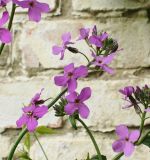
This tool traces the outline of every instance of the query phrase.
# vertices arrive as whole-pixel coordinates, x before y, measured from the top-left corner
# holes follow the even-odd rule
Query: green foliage
[[[27,151],[30,151],[31,142],[30,133],[26,133],[24,140],[24,146],[26,147]]]
[[[63,98],[61,98],[59,102],[57,102],[59,103],[53,106],[55,107],[53,107],[55,111],[55,116],[62,116],[66,115],[64,111],[64,107],[66,106],[67,102],[67,100]]]
[[[43,135],[46,134],[54,134],[56,132],[54,130],[45,126],[40,126],[36,128],[36,133]]]
[[[86,160],[99,160],[98,155],[95,155],[90,158],[89,152],[88,154]],[[102,160],[107,160],[106,156],[102,155]]]
[[[143,141],[142,144],[143,144],[149,147],[150,149],[150,135],[147,135]]]
[[[28,152],[23,149],[23,150],[17,152],[15,155],[14,159],[17,160],[32,160],[30,157]]]
[[[76,120],[74,116],[72,115],[73,116],[69,116],[69,119],[72,126],[76,131],[77,129]]]

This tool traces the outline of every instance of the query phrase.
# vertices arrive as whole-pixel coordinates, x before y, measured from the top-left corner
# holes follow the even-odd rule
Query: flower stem
[[[83,53],[79,51],[78,53],[79,53],[85,57],[88,62],[89,65],[90,61],[88,57]]]
[[[112,160],[117,160],[123,156],[125,154],[122,153],[120,153],[116,155]]]
[[[51,108],[63,95],[67,92],[67,88],[66,88],[61,92],[57,95],[57,96],[48,106],[48,108]]]
[[[28,131],[27,128],[24,128],[20,133],[17,139],[10,152],[7,160],[12,160],[14,153],[18,145],[24,136]]]
[[[102,156],[100,152],[99,148],[94,137],[89,129],[83,121],[79,118],[76,119],[83,125],[83,126],[86,130],[90,137],[93,143],[97,153],[99,160],[102,160]]]
[[[39,140],[35,132],[34,133],[33,132],[34,136],[36,139],[44,155],[46,160],[48,160],[48,158],[45,151],[44,150],[44,149]]]
[[[13,3],[12,6],[11,14],[8,25],[8,30],[11,30],[12,25],[15,13],[16,8],[16,4]],[[5,43],[2,43],[0,47],[0,55],[1,55],[5,45]]]

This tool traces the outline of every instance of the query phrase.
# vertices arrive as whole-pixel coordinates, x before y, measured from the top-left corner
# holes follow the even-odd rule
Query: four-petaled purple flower
[[[89,37],[89,42],[90,44],[94,44],[97,47],[101,48],[103,46],[103,42],[108,38],[108,34],[105,32],[99,35],[96,35],[94,34],[92,36]],[[93,31],[93,33],[96,31]],[[95,30],[95,29],[94,29]]]
[[[107,65],[111,63],[114,58],[115,54],[116,53],[113,53],[107,56],[100,56],[102,55],[96,56],[93,52],[92,55],[94,57],[94,61],[93,64],[100,67],[101,69],[109,73],[110,74],[114,74],[114,70],[110,67]]]
[[[120,89],[119,92],[123,94],[124,96],[125,94],[125,99],[133,94],[135,90],[134,91],[134,87],[130,86],[125,87],[124,89]]]
[[[2,7],[6,6],[8,2],[12,1],[10,0],[0,0],[0,6]]]
[[[52,51],[54,55],[62,54],[61,55],[61,59],[60,57],[61,61],[64,57],[64,53],[67,48],[67,45],[72,44],[73,44],[71,41],[71,35],[68,31],[68,33],[64,33],[61,38],[62,40],[62,46],[59,46],[55,45],[52,47]]]
[[[26,107],[22,108],[23,112],[22,116],[18,119],[16,123],[18,128],[20,128],[24,125],[26,125],[28,130],[30,131],[28,132],[33,132],[36,128],[36,127],[38,124],[38,119],[43,117],[48,111],[48,107],[44,105],[40,106],[31,105],[31,106]]]
[[[77,79],[80,78],[86,77],[88,75],[88,71],[87,67],[82,65],[83,66],[77,67],[75,68],[73,63],[70,64],[64,67],[64,75],[62,76],[57,76],[54,78],[55,84],[59,86],[68,87],[68,91],[71,92],[75,91],[75,90],[77,87]]]
[[[115,152],[123,152],[125,156],[129,156],[133,153],[135,146],[134,148],[134,144],[138,139],[140,135],[140,131],[138,130],[131,131],[130,134],[128,129],[127,126],[123,125],[120,125],[116,127],[116,133],[119,137],[119,139],[112,144],[112,147]]]
[[[90,29],[88,28],[81,28],[80,31],[80,35],[78,39],[78,40],[87,39],[89,36]]]
[[[39,104],[45,103],[44,102],[44,101],[40,99],[41,94],[43,90],[42,88],[40,92],[35,94],[35,95],[31,100],[29,106],[22,108],[23,112],[22,116],[17,121],[16,123],[19,128],[20,128],[24,125],[27,125],[27,129],[31,132],[33,132],[38,124],[38,119],[43,117],[48,111],[48,107],[44,105],[39,106]]]
[[[88,87],[82,89],[80,94],[76,93],[78,92],[74,92],[70,93],[67,97],[66,95],[66,98],[68,102],[68,103],[65,107],[65,111],[68,115],[72,115],[73,113],[77,111],[80,115],[83,118],[87,118],[89,114],[90,110],[89,112],[89,109],[84,102],[85,101],[91,97],[91,89]]]
[[[12,1],[21,7],[24,8],[28,8],[28,12],[29,20],[33,21],[38,22],[41,20],[41,13],[46,13],[50,12],[50,9],[48,4],[39,2],[36,0],[24,0],[22,1],[14,0]]]
[[[12,40],[12,36],[10,31],[9,30],[2,27],[8,20],[9,18],[9,14],[6,10],[5,12],[3,12],[2,18],[0,20],[0,40],[4,43],[10,43]]]

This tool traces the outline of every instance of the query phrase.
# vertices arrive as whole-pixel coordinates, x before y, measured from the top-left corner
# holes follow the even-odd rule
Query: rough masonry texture
[[[105,73],[101,76],[91,73],[87,78],[80,80],[78,90],[85,86],[90,86],[93,92],[92,97],[88,102],[91,112],[88,120],[85,121],[93,132],[103,153],[107,155],[109,160],[114,154],[112,150],[111,145],[115,138],[114,130],[116,125],[121,124],[126,124],[132,129],[137,128],[140,122],[139,117],[135,114],[133,109],[129,110],[122,110],[121,107],[124,103],[121,96],[118,92],[119,89],[127,85],[139,85],[150,84],[150,0],[49,0],[45,1],[51,5],[52,12],[47,15],[43,15],[42,21],[38,24],[29,21],[25,11],[18,8],[12,31],[15,37],[11,46],[6,47],[0,59],[0,146],[4,146],[0,148],[0,159],[5,159],[14,141],[16,140],[18,133],[15,122],[21,113],[21,109],[23,105],[28,103],[33,95],[42,88],[45,88],[42,96],[46,98],[50,97],[54,98],[62,89],[53,84],[53,77],[57,74],[62,72],[63,66],[73,61],[78,65],[87,63],[83,57],[69,53],[66,53],[64,61],[60,61],[58,56],[52,55],[51,48],[53,44],[59,44],[60,40],[61,34],[65,32],[71,32],[73,39],[76,40],[79,32],[79,28],[84,27],[92,27],[95,23],[99,30],[106,31],[119,42],[120,46],[123,50],[118,55],[112,65],[116,69],[116,73],[113,77]],[[52,111],[39,123],[57,129],[57,134],[39,138],[44,147],[48,155],[49,159],[56,160],[80,160],[85,158],[88,152],[92,155],[95,151],[89,138],[83,128],[79,124],[79,129],[76,131],[71,128],[68,120],[55,117]],[[150,154],[148,147],[140,146],[128,160],[149,160]],[[30,152],[32,160],[44,160],[43,155],[37,143],[38,142],[34,142]],[[77,47],[82,51],[88,54],[90,52],[87,48],[85,42],[77,43]],[[120,160],[126,160],[125,157]],[[149,127],[149,122],[146,126]]]

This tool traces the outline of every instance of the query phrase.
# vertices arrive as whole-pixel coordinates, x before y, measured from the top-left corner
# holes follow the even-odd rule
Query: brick
[[[124,97],[117,91],[120,89],[130,85],[137,86],[137,85],[144,86],[145,84],[149,84],[149,78],[135,77],[133,75],[133,78],[120,79],[112,80],[100,80],[100,78],[98,78],[94,80],[81,81],[79,84],[79,90],[84,87],[90,86],[92,90],[92,94],[91,98],[87,102],[91,112],[89,117],[86,121],[86,122],[91,129],[95,131],[99,131],[104,132],[113,131],[116,126],[120,124],[125,124],[129,126],[139,126],[140,124],[140,120],[139,116],[135,113],[134,108],[126,109],[122,109],[122,108],[126,103],[122,98]]]
[[[28,22],[23,24],[23,28],[20,30],[18,35],[16,36],[17,40],[15,45],[13,45],[13,53],[16,54],[16,59],[18,54],[20,57],[21,55],[22,63],[26,68],[38,68],[40,65],[44,68],[59,68],[69,63],[74,62],[78,65],[82,64],[86,64],[86,60],[82,57],[80,55],[76,55],[68,53],[65,54],[65,59],[62,61],[59,60],[59,56],[53,55],[51,49],[54,44],[61,44],[60,38],[62,33],[71,31],[74,42],[77,38],[79,28],[84,27],[92,27],[95,23],[99,29],[107,31],[113,38],[117,39],[120,46],[123,50],[117,55],[112,67],[119,68],[127,68],[148,67],[150,64],[150,59],[149,55],[150,51],[150,47],[148,42],[150,41],[150,35],[149,37],[150,29],[149,24],[147,18],[123,18],[121,19],[119,18],[114,19],[105,19],[104,21],[84,20],[65,20],[45,21],[41,21],[40,25],[32,24],[34,23]],[[77,42],[76,46],[90,57],[90,53],[89,49],[84,42]],[[18,28],[16,23],[16,25],[14,29],[16,33]]]
[[[88,152],[91,156],[92,155],[96,154],[95,150],[88,135],[87,136],[85,132],[74,131],[63,134],[62,134],[53,135],[45,137],[41,137],[40,140],[46,152],[49,159],[58,160],[65,160],[78,159],[78,160],[82,159],[86,159]],[[112,159],[114,155],[116,155],[112,150],[112,142],[116,139],[111,135],[112,136],[107,135],[95,134],[94,135],[101,150],[102,154],[107,155],[107,159]],[[141,146],[137,148],[132,156],[128,158],[129,160],[142,160],[140,159],[149,160],[150,155],[148,147],[141,145],[143,146]],[[31,157],[35,160],[39,160],[44,159],[43,153],[41,151],[37,143],[38,142],[34,143],[31,149]],[[127,159],[123,157],[122,160],[123,160]],[[145,153],[146,154],[141,154],[141,153]]]
[[[54,98],[60,91],[59,88],[54,85],[50,86],[51,82],[52,83],[53,79],[52,77],[45,80],[43,79],[25,79],[21,81],[11,81],[7,82],[1,81],[0,84],[1,88],[0,97],[1,95],[0,103],[1,107],[0,108],[0,127],[1,129],[12,128],[16,128],[16,120],[21,116],[22,112],[21,108],[25,105],[28,105],[31,99],[34,95],[36,93],[42,89],[43,87],[44,89],[42,96],[45,100],[46,99],[50,97]],[[50,111],[45,117],[40,120],[39,119],[39,124],[42,125],[47,125],[51,127],[57,128],[61,126],[61,118],[58,118],[54,116],[54,111],[50,110]]]
[[[100,11],[98,12],[105,11],[114,11],[118,10],[116,11],[125,10],[134,10],[146,8],[150,5],[150,0],[146,0],[145,2],[141,2],[137,0],[107,0],[108,1],[104,0],[81,0],[83,1],[77,0],[72,0],[72,4],[74,12],[75,11],[84,11],[82,12],[86,11],[90,12],[94,11],[96,12]]]

